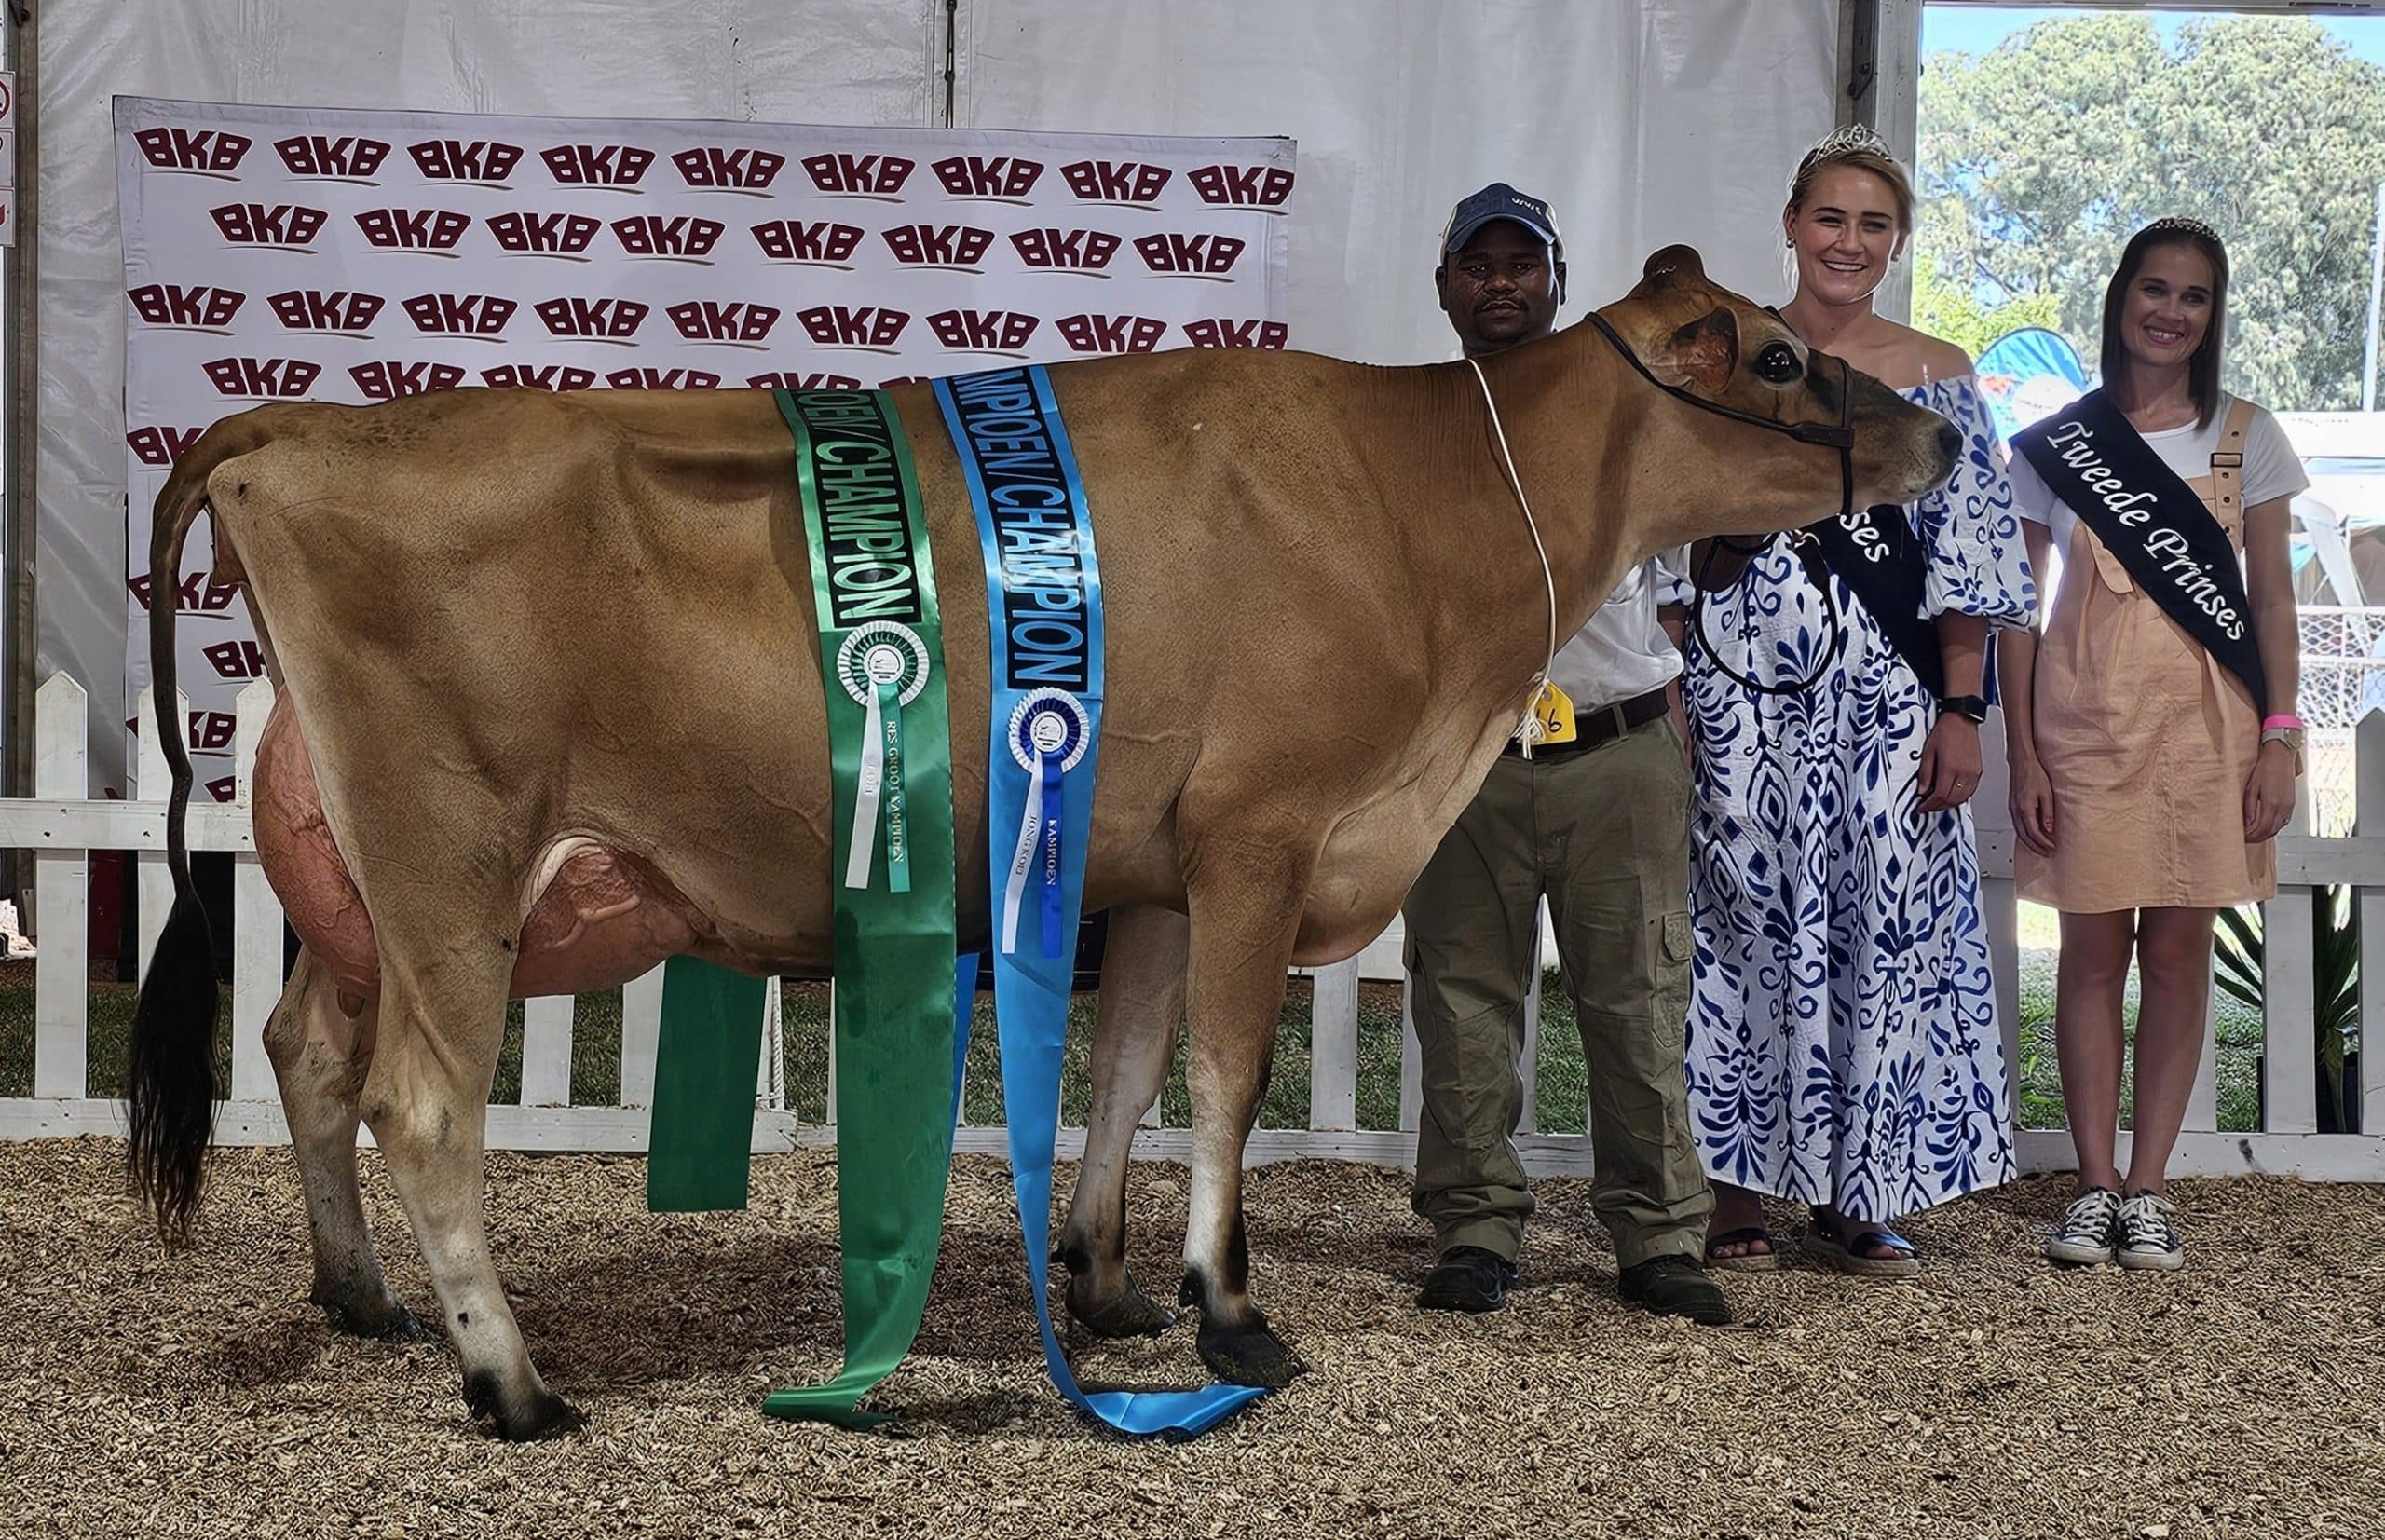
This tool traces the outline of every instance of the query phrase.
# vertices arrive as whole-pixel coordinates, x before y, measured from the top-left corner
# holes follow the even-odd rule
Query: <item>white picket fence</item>
[[[2309,836],[2305,812],[2279,841],[2280,897],[2266,912],[2265,1128],[2256,1133],[2217,1132],[2215,1052],[2207,1047],[2174,1169],[2183,1173],[2283,1172],[2327,1179],[2385,1180],[2385,1051],[2362,1054],[2362,1134],[2317,1134],[2310,887],[2351,884],[2362,915],[2362,1019],[2381,1020],[2385,1010],[2385,712],[2367,717],[2358,730],[2356,833],[2337,838]],[[0,1098],[0,1139],[122,1133],[123,1103],[88,1096],[88,853],[93,850],[134,852],[140,896],[139,954],[144,973],[172,895],[164,865],[165,804],[92,799],[89,782],[87,692],[61,674],[37,693],[34,797],[0,800],[0,846],[34,852],[34,914],[37,948],[33,1095]],[[231,1081],[216,1130],[224,1144],[285,1144],[288,1136],[260,1034],[281,987],[282,912],[258,864],[248,812],[251,770],[273,692],[261,681],[239,697],[237,719],[238,798],[230,804],[194,803],[188,825],[193,850],[230,852],[234,868]],[[489,1108],[489,1145],[505,1150],[636,1152],[644,1150],[660,1023],[660,969],[622,989],[620,1102],[606,1107],[570,1104],[574,1001],[565,996],[526,1002],[520,1103]],[[1358,1127],[1359,982],[1397,973],[1397,947],[1380,943],[1348,962],[1305,972],[1314,988],[1309,1127],[1255,1131],[1250,1159],[1341,1158],[1395,1166],[1411,1163],[1420,1102],[1419,1057],[1412,1029],[1403,1031],[1397,1128]],[[2008,1061],[2018,1066],[2018,923],[1998,744],[1988,743],[1988,783],[1975,806]],[[766,1050],[759,1069],[754,1149],[765,1152],[836,1140],[832,1065],[827,1120],[805,1124],[787,1108],[780,1051],[781,998],[773,987],[766,1002]],[[1536,1131],[1537,987],[1529,1004],[1523,1158],[1534,1173],[1586,1173],[1591,1159],[1586,1136]],[[2067,1134],[2056,1129],[2017,1135],[2024,1168],[2063,1169],[2072,1162]],[[1155,1108],[1137,1134],[1138,1155],[1181,1159],[1190,1152],[1190,1130],[1160,1125]],[[167,776],[143,693],[138,784],[162,788]],[[955,1142],[963,1152],[1002,1153],[1002,1129],[964,1124]],[[1083,1130],[1062,1129],[1062,1155],[1082,1151]]]

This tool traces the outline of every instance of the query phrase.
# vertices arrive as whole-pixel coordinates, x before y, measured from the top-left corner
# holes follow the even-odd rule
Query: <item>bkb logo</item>
[[[1272,167],[1230,165],[1210,165],[1189,171],[1188,179],[1204,203],[1275,210],[1281,209],[1289,197],[1295,180],[1292,171]]]
[[[457,388],[465,382],[466,371],[457,365],[431,362],[374,361],[350,367],[348,371],[358,388],[370,401],[385,401]]]
[[[360,334],[366,332],[387,303],[383,296],[361,292],[294,290],[269,295],[267,303],[283,327],[287,330]]]
[[[203,655],[218,675],[225,679],[249,680],[265,677],[266,671],[262,646],[254,640],[239,639],[222,642],[203,648]]]
[[[765,342],[784,312],[777,307],[751,302],[690,301],[668,307],[666,314],[682,337],[690,341],[757,345]]]
[[[196,752],[219,752],[231,746],[236,729],[236,716],[229,713],[192,710],[188,715],[186,743],[189,750]]]
[[[1111,316],[1082,314],[1058,319],[1055,323],[1070,349],[1080,353],[1138,353],[1153,351],[1167,329],[1165,321],[1131,315]]]
[[[471,215],[433,209],[391,209],[365,211],[353,217],[368,241],[376,248],[394,250],[452,252],[472,223]]]
[[[1022,350],[1040,324],[1038,318],[1017,312],[965,310],[957,309],[933,314],[925,318],[941,344],[950,349],[981,351],[1014,351]]]
[[[774,260],[832,265],[847,264],[863,238],[864,231],[857,226],[823,221],[811,222],[783,220],[751,225],[751,233],[765,254]]]
[[[878,388],[892,389],[913,385],[929,383],[930,377],[921,375],[904,375],[881,378],[878,383]]]
[[[162,127],[143,130],[135,136],[136,144],[148,165],[165,170],[225,174],[235,171],[254,142],[248,137],[218,130],[196,130]]]
[[[240,292],[205,286],[149,285],[127,293],[139,318],[151,325],[214,329],[227,328],[246,300]]]
[[[710,389],[718,388],[721,376],[705,371],[661,368],[644,366],[618,370],[606,375],[607,385],[617,389]]]
[[[150,426],[134,429],[127,433],[127,443],[136,457],[143,465],[155,468],[170,468],[203,432],[203,428],[182,429],[166,426]]]
[[[906,266],[922,266],[974,270],[994,240],[993,231],[960,225],[934,226],[920,225],[893,227],[880,233],[897,261]]]
[[[237,778],[228,776],[215,779],[205,783],[205,788],[213,800],[219,802],[230,802],[236,797],[238,786]]]
[[[484,383],[493,388],[518,388],[561,392],[592,388],[597,380],[594,372],[584,368],[522,363],[497,366],[480,371]]]
[[[541,157],[552,180],[559,184],[618,187],[637,185],[655,158],[652,151],[627,145],[563,144],[541,151]]]
[[[330,218],[328,211],[305,206],[282,204],[269,206],[251,203],[224,205],[210,210],[210,214],[226,241],[234,244],[297,248],[308,247]]]
[[[1192,235],[1157,233],[1138,238],[1133,244],[1144,264],[1153,274],[1198,277],[1219,277],[1230,272],[1248,243],[1239,238],[1214,233]]]
[[[431,140],[410,144],[407,151],[424,179],[432,181],[501,184],[524,157],[523,147],[502,142],[485,141]]]
[[[858,377],[825,373],[802,373],[790,371],[760,374],[747,376],[745,383],[748,388],[756,389],[819,390],[857,390],[862,385]]]
[[[515,300],[499,296],[474,294],[461,295],[426,293],[404,300],[402,306],[417,332],[425,334],[485,337],[499,334],[519,307]]]
[[[225,396],[295,399],[307,395],[321,371],[321,364],[305,360],[235,357],[210,361],[200,366],[218,393]]]
[[[1124,241],[1118,235],[1097,230],[1043,228],[1017,231],[1009,238],[1023,263],[1030,268],[1097,271],[1105,269]]]
[[[613,220],[611,228],[624,252],[631,256],[702,258],[711,253],[726,226],[718,221],[690,216],[664,217],[647,215]]]
[[[785,157],[770,151],[747,147],[726,149],[716,146],[695,146],[673,157],[673,163],[688,187],[755,192],[769,188],[786,163]]]
[[[393,147],[386,142],[348,135],[333,139],[318,135],[290,137],[275,143],[275,149],[292,176],[358,181],[374,176]]]
[[[1201,348],[1248,348],[1281,349],[1287,346],[1288,332],[1287,324],[1279,321],[1206,319],[1184,323],[1183,330],[1193,346]]]
[[[1084,160],[1062,167],[1062,174],[1074,196],[1082,201],[1147,205],[1155,202],[1174,173],[1166,168],[1131,161]]]
[[[902,157],[841,153],[825,153],[805,158],[800,164],[817,190],[825,193],[888,197],[898,194],[916,167],[916,162]]]
[[[812,342],[823,347],[852,347],[884,348],[893,348],[911,318],[908,313],[884,307],[824,305],[798,312],[797,318]]]
[[[1023,199],[1029,194],[1045,168],[1040,162],[1016,157],[965,156],[954,156],[934,163],[932,168],[945,190],[955,197]]]
[[[552,335],[605,340],[621,340],[634,337],[651,307],[646,303],[615,297],[589,298],[566,296],[547,300],[536,306],[536,312]]]
[[[517,211],[489,216],[487,224],[492,236],[503,251],[515,254],[577,255],[585,252],[603,225],[592,216],[570,212],[543,213]]]
[[[219,614],[228,610],[238,596],[238,583],[216,580],[208,572],[194,570],[184,576],[175,591],[175,606],[178,613]],[[153,589],[149,576],[144,574],[128,579],[128,586],[144,611],[152,607]]]

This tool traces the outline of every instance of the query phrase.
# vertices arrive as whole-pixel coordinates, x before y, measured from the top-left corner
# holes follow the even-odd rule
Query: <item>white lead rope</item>
[[[1547,732],[1536,709],[1551,675],[1558,645],[1556,607],[1553,577],[1547,552],[1514,464],[1496,406],[1479,361],[1469,356],[1466,361],[1476,376],[1491,417],[1506,478],[1526,520],[1540,564],[1547,599],[1547,647],[1543,670],[1534,677],[1532,696],[1522,721],[1512,735],[1520,745],[1523,757],[1530,759],[1533,746]]]

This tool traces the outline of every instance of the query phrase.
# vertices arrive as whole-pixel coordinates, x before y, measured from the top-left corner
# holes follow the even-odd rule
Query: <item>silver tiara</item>
[[[1856,122],[1837,129],[1812,146],[1804,158],[1806,163],[1833,158],[1857,152],[1866,152],[1893,158],[1889,144],[1877,131],[1866,125]]]
[[[2146,228],[2148,232],[2161,232],[2174,231],[2191,235],[2220,245],[2221,239],[2215,228],[2201,220],[2189,216],[2165,216],[2153,221]]]

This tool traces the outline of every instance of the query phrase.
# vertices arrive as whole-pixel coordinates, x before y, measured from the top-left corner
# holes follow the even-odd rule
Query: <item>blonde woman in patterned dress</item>
[[[1690,1101],[1703,1159],[1718,1197],[1707,1247],[1710,1265],[1748,1271],[1779,1265],[1759,1203],[1765,1193],[1809,1205],[1808,1253],[1843,1272],[1895,1277],[1918,1271],[1915,1249],[1891,1227],[1898,1219],[2011,1175],[2010,1111],[1968,801],[1980,784],[1983,650],[1990,621],[2025,618],[2036,605],[1995,431],[1961,349],[1876,315],[1872,300],[1914,227],[1911,184],[1876,136],[1860,129],[1838,132],[1806,155],[1793,180],[1781,230],[1796,264],[1797,292],[1780,314],[1802,339],[1949,417],[1969,443],[1947,484],[1907,508],[1868,511],[1865,537],[1895,547],[1904,576],[1885,598],[1873,573],[1855,569],[1880,615],[1843,579],[1862,555],[1820,561],[1785,542],[1710,544],[1697,556],[1704,612],[1687,652],[1685,695],[1696,743],[1692,904],[1696,938],[1687,1061]],[[1853,522],[1816,526],[1835,538]]]

